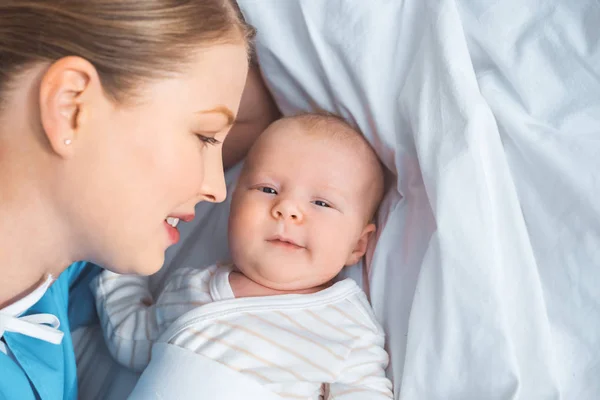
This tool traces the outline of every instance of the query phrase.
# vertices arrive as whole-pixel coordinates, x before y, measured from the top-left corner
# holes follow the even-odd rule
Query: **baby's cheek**
[[[233,217],[235,218],[234,222],[236,225],[238,231],[242,234],[246,236],[252,236],[260,227],[260,217],[255,214],[254,208],[250,207],[245,207],[242,212],[238,213]]]
[[[258,241],[261,236],[261,217],[257,215],[252,207],[247,207],[243,206],[232,211],[230,225],[230,240],[236,243],[231,243],[241,247],[249,247],[254,243]]]
[[[321,257],[328,259],[328,263],[338,263],[340,259],[344,258],[346,255],[346,250],[348,246],[344,243],[346,242],[345,238],[338,233],[333,233],[326,235],[319,245],[320,249]]]

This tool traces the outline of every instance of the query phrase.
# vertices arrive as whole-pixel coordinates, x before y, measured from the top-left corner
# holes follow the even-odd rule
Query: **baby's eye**
[[[320,200],[317,200],[312,203],[320,207],[324,207],[329,208],[330,206],[329,204],[324,201]]]
[[[276,195],[277,193],[278,192],[274,189],[269,187],[261,187],[257,189],[261,191],[264,193]]]

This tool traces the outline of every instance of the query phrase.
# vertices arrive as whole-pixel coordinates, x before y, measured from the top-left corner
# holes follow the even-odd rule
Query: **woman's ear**
[[[345,265],[348,266],[355,264],[363,257],[366,252],[370,237],[376,230],[376,225],[370,222],[363,230],[355,247],[349,257]]]
[[[43,76],[40,87],[40,118],[43,129],[53,151],[62,158],[70,155],[77,139],[77,134],[85,115],[84,111],[90,106],[89,101],[92,96],[86,96],[95,90],[94,86],[100,86],[99,78],[93,65],[83,58],[71,56],[60,59],[52,64]]]

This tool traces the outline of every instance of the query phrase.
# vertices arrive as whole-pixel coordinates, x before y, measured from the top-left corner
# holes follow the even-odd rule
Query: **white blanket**
[[[258,56],[266,78],[284,114],[318,107],[343,114],[360,127],[398,180],[386,199],[380,222],[383,227],[371,263],[371,298],[377,314],[387,331],[397,399],[600,399],[600,203],[596,200],[600,187],[600,4],[595,0],[479,0],[463,1],[441,0],[239,0],[248,19],[258,30]]]
[[[371,299],[377,315],[386,330],[397,399],[419,400],[474,399],[563,399],[592,400],[600,397],[600,202],[596,198],[600,190],[600,7],[597,0],[239,0],[247,19],[258,29],[257,50],[265,78],[284,114],[320,107],[342,114],[361,128],[388,168],[398,176],[381,209],[379,240],[370,258]],[[226,234],[227,205],[201,204],[195,224],[184,227],[186,241],[169,253],[171,266],[209,264],[227,255]]]
[[[180,347],[163,343],[157,343],[153,348],[153,361],[143,373],[136,387],[129,397],[130,400],[204,399],[233,400],[281,400],[281,397],[266,389],[255,380],[217,362]],[[199,379],[203,384],[198,384]]]

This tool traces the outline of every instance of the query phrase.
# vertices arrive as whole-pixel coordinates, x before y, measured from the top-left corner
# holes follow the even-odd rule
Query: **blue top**
[[[68,267],[50,287],[41,299],[23,315],[42,313],[48,313],[56,315],[60,321],[60,330],[65,333],[60,346],[17,333],[6,332],[3,337],[7,346],[19,363],[0,351],[0,399],[32,400],[36,399],[49,400],[77,400],[77,380],[74,349],[70,332],[80,326],[87,325],[96,321],[94,302],[89,286],[90,280],[100,272],[100,268],[86,262],[79,262]]]

